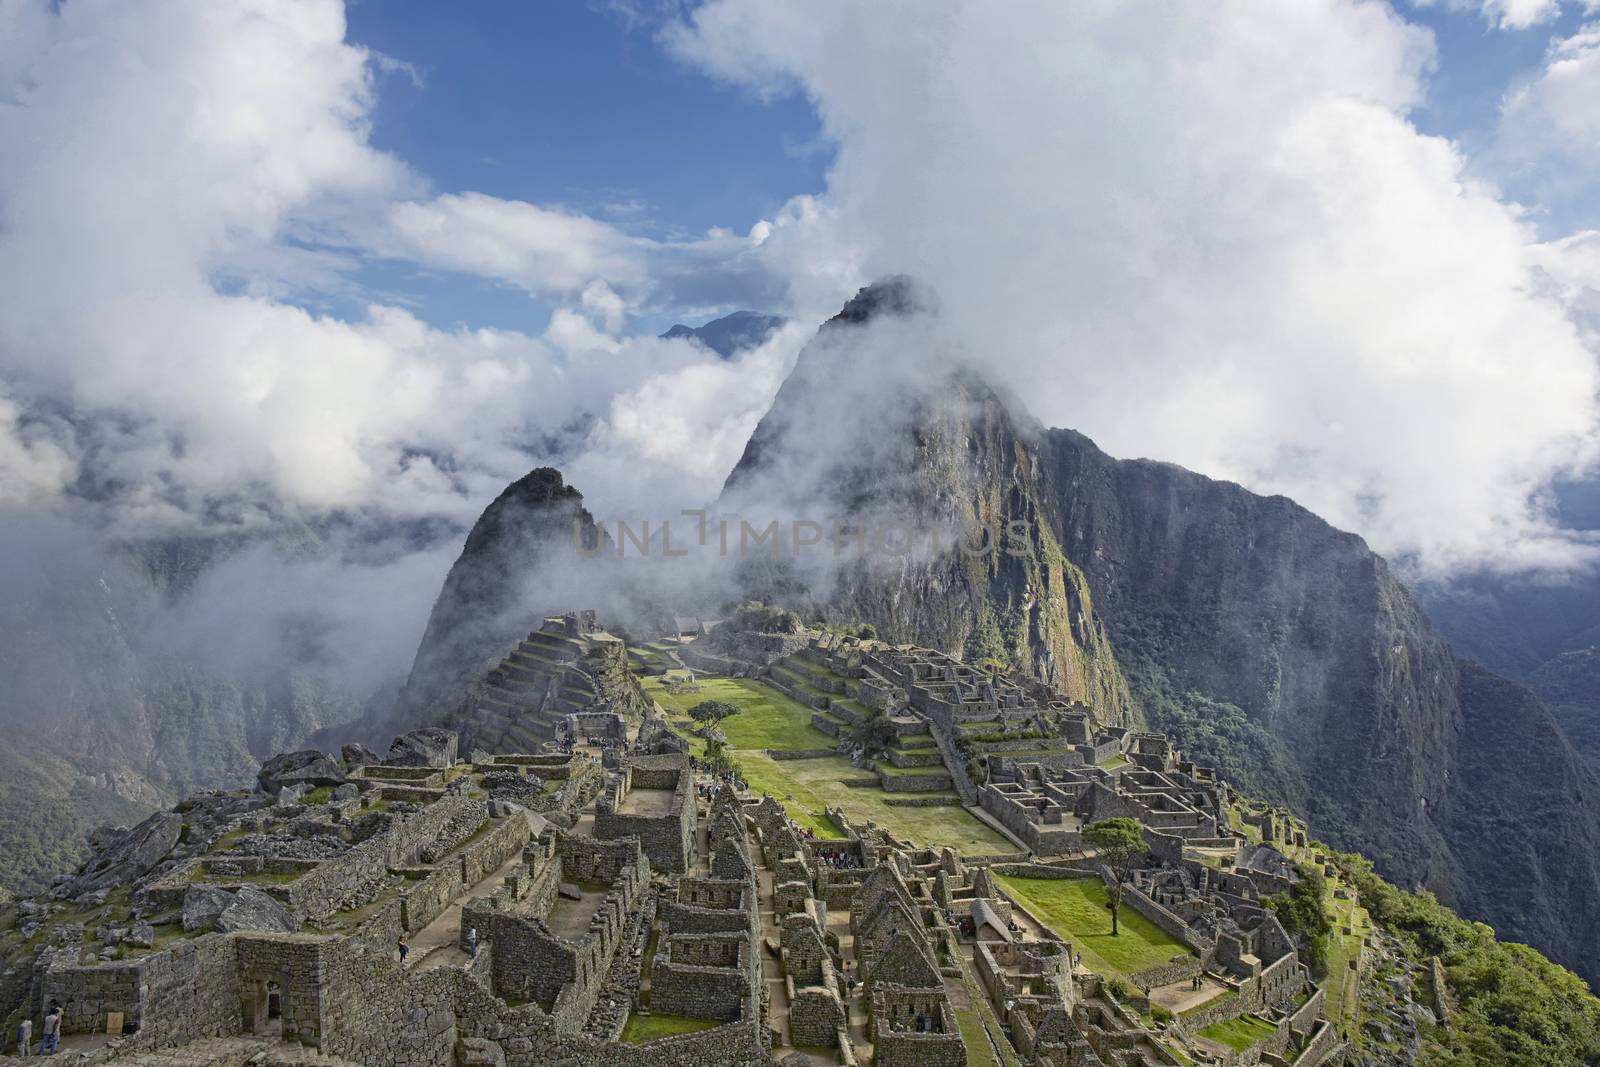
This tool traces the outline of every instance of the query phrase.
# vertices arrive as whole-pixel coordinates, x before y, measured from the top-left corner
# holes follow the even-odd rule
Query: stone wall
[[[834,989],[814,984],[791,992],[789,1003],[789,1040],[791,1045],[809,1047],[833,1047],[839,1043],[839,1031],[847,1024],[845,1007]]]
[[[612,840],[629,836],[637,836],[652,867],[665,873],[683,874],[687,870],[695,835],[695,801],[691,775],[684,770],[628,767],[624,771],[611,804],[621,803],[632,788],[669,788],[673,790],[670,811],[662,816],[629,815],[607,809],[612,805],[602,804],[594,819],[594,835],[603,840]],[[681,761],[682,757],[673,756],[668,758]]]
[[[1145,969],[1129,975],[1129,980],[1136,986],[1143,988],[1152,988],[1186,980],[1201,972],[1203,963],[1200,958],[1192,955],[1186,955],[1179,959]]]
[[[1148,920],[1160,930],[1183,943],[1192,950],[1204,955],[1214,947],[1214,943],[1193,929],[1180,917],[1132,885],[1125,885],[1123,893],[1123,902]]]
[[[880,773],[880,785],[885,792],[930,792],[948,790],[953,787],[950,775],[942,766],[935,770],[930,770],[925,773],[901,774]]]
[[[453,900],[465,890],[459,863],[446,863],[432,869],[429,873],[406,889],[400,897],[402,908],[402,925],[409,934],[421,929],[447,909]]]
[[[286,886],[286,907],[300,921],[325,919],[341,910],[360,906],[369,902],[388,879],[389,848],[386,836],[379,835],[323,863]]]
[[[256,1032],[267,1023],[267,996],[274,985],[279,996],[283,1040],[315,1046],[320,1044],[324,1017],[322,961],[324,947],[341,947],[341,942],[305,939],[287,935],[236,935],[239,1013],[243,1030]]]
[[[108,1012],[122,1012],[127,1021],[137,1022],[141,1016],[140,988],[143,981],[142,967],[130,963],[75,967],[52,967],[46,971],[42,985],[43,1004],[60,1003],[63,1007],[62,1033],[105,1033]]]
[[[765,750],[765,754],[770,758],[777,761],[801,760],[830,757],[837,754],[837,748],[815,748],[814,749],[792,750]]]
[[[752,945],[747,934],[680,934],[675,932],[660,943],[651,968],[651,1007],[656,1011],[708,1020],[733,1021],[743,1017],[753,994],[750,978]]]
[[[163,1047],[180,1045],[200,1039],[238,1033],[242,1022],[235,939],[226,935],[214,934],[179,942],[140,961],[143,988],[140,1031],[134,1041],[136,1047]]]

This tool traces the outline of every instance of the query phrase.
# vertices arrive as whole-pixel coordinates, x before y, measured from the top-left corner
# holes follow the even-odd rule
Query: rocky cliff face
[[[854,421],[829,409],[848,406],[857,367],[882,365],[885,345],[918,343],[924,336],[898,326],[865,334],[864,324],[920,317],[915,291],[897,283],[865,292],[819,333],[756,431],[724,494],[727,506],[820,499],[847,515],[1018,522],[1018,551],[982,563],[952,548],[883,564],[842,565],[820,586],[762,578],[764,591],[876,624],[887,636],[964,652],[1001,649],[1012,662],[1103,704],[1115,719],[1143,716],[1238,783],[1291,803],[1329,843],[1366,852],[1394,881],[1427,885],[1460,909],[1538,947],[1595,981],[1600,978],[1600,789],[1536,697],[1518,685],[1457,659],[1408,591],[1360,538],[1337,530],[1284,497],[1263,497],[1165,463],[1114,460],[1074,431],[1040,429],[970,374],[937,369],[921,358]]]
[[[1283,497],[1265,498],[1163,463],[1112,460],[1079,433],[1050,432],[1050,497],[1063,544],[1084,564],[1117,650],[1154,725],[1180,737],[1206,734],[1217,705],[1239,713],[1247,729],[1270,735],[1271,762],[1232,767],[1233,777],[1290,800],[1329,843],[1366,852],[1396,882],[1433,887],[1447,903],[1595,978],[1600,941],[1600,830],[1594,782],[1537,698],[1524,687],[1457,658],[1404,587],[1358,537],[1335,529]]]
[[[929,377],[880,365],[871,385],[886,403],[841,404],[840,392],[863,382],[857,336],[867,323],[888,318],[915,319],[924,306],[912,282],[900,279],[864,291],[827,324],[804,353],[728,479],[719,508],[780,519],[781,526],[814,521],[830,535],[809,554],[797,550],[781,567],[745,567],[746,591],[757,598],[792,602],[808,615],[872,623],[885,639],[934,647],[976,662],[991,659],[1040,677],[1076,699],[1092,703],[1110,723],[1129,723],[1135,714],[1084,572],[1067,555],[1042,510],[1039,431],[978,378],[964,374]],[[839,425],[818,424],[842,414]]]

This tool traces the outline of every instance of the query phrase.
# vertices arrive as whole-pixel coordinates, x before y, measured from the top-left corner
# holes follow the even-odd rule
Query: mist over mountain
[[[376,706],[392,707],[420,621],[424,596],[442,572],[431,550],[417,550],[435,531],[410,531],[404,549],[387,546],[381,533],[285,528],[272,537],[177,537],[121,542],[67,517],[0,513],[7,549],[0,564],[0,723],[9,738],[0,798],[0,872],[8,885],[27,888],[74,861],[94,825],[132,822],[198,788],[235,787],[253,777],[262,760],[300,744],[318,729],[349,723]]]

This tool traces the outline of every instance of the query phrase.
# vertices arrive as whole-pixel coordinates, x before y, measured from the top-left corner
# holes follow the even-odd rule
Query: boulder
[[[96,851],[104,851],[108,850],[129,833],[129,827],[122,825],[103,825],[90,830],[88,837],[88,841],[91,848]]]
[[[332,795],[333,802],[341,802],[357,799],[360,794],[359,788],[353,783],[348,782],[335,789]]]
[[[185,932],[197,932],[211,927],[232,902],[233,895],[227,891],[213,886],[195,885],[188,888],[184,898],[182,912],[182,922]]]
[[[312,750],[277,755],[266,762],[258,773],[258,786],[262,792],[275,796],[285,787],[296,786],[308,789],[343,784],[346,779],[342,768],[324,753]]]
[[[125,944],[133,947],[146,948],[154,947],[155,933],[152,924],[136,922],[130,926],[123,938]]]
[[[385,763],[392,766],[447,768],[453,765],[456,759],[458,746],[458,735],[452,731],[436,728],[423,728],[396,737],[391,744]]]
[[[378,755],[365,745],[358,743],[350,743],[344,745],[341,750],[341,756],[344,763],[351,767],[379,764],[383,761]]]
[[[244,886],[239,889],[218,917],[216,922],[218,929],[230,932],[243,930],[290,933],[297,929],[297,923],[289,912],[277,901],[263,892],[250,886]]]
[[[182,830],[184,818],[173,812],[158,812],[118,838],[110,848],[101,852],[78,873],[60,886],[60,896],[76,897],[130,883],[154,869],[177,846]]]
[[[503,1048],[497,1043],[486,1038],[462,1037],[459,1043],[457,1060],[461,1067],[505,1067],[506,1057]]]
[[[286,785],[276,792],[275,803],[276,807],[293,807],[299,805],[303,796],[311,789],[309,785]]]

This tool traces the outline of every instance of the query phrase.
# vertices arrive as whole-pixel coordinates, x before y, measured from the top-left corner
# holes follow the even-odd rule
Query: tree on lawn
[[[1109,889],[1108,900],[1112,919],[1113,935],[1119,934],[1118,917],[1125,883],[1135,861],[1147,851],[1139,824],[1133,819],[1120,817],[1101,820],[1091,824],[1083,832],[1084,841],[1097,852],[1097,858],[1113,871],[1113,883]]]
[[[739,708],[725,702],[716,700],[707,700],[696,704],[688,710],[689,716],[697,722],[709,722],[714,723],[739,712]]]

